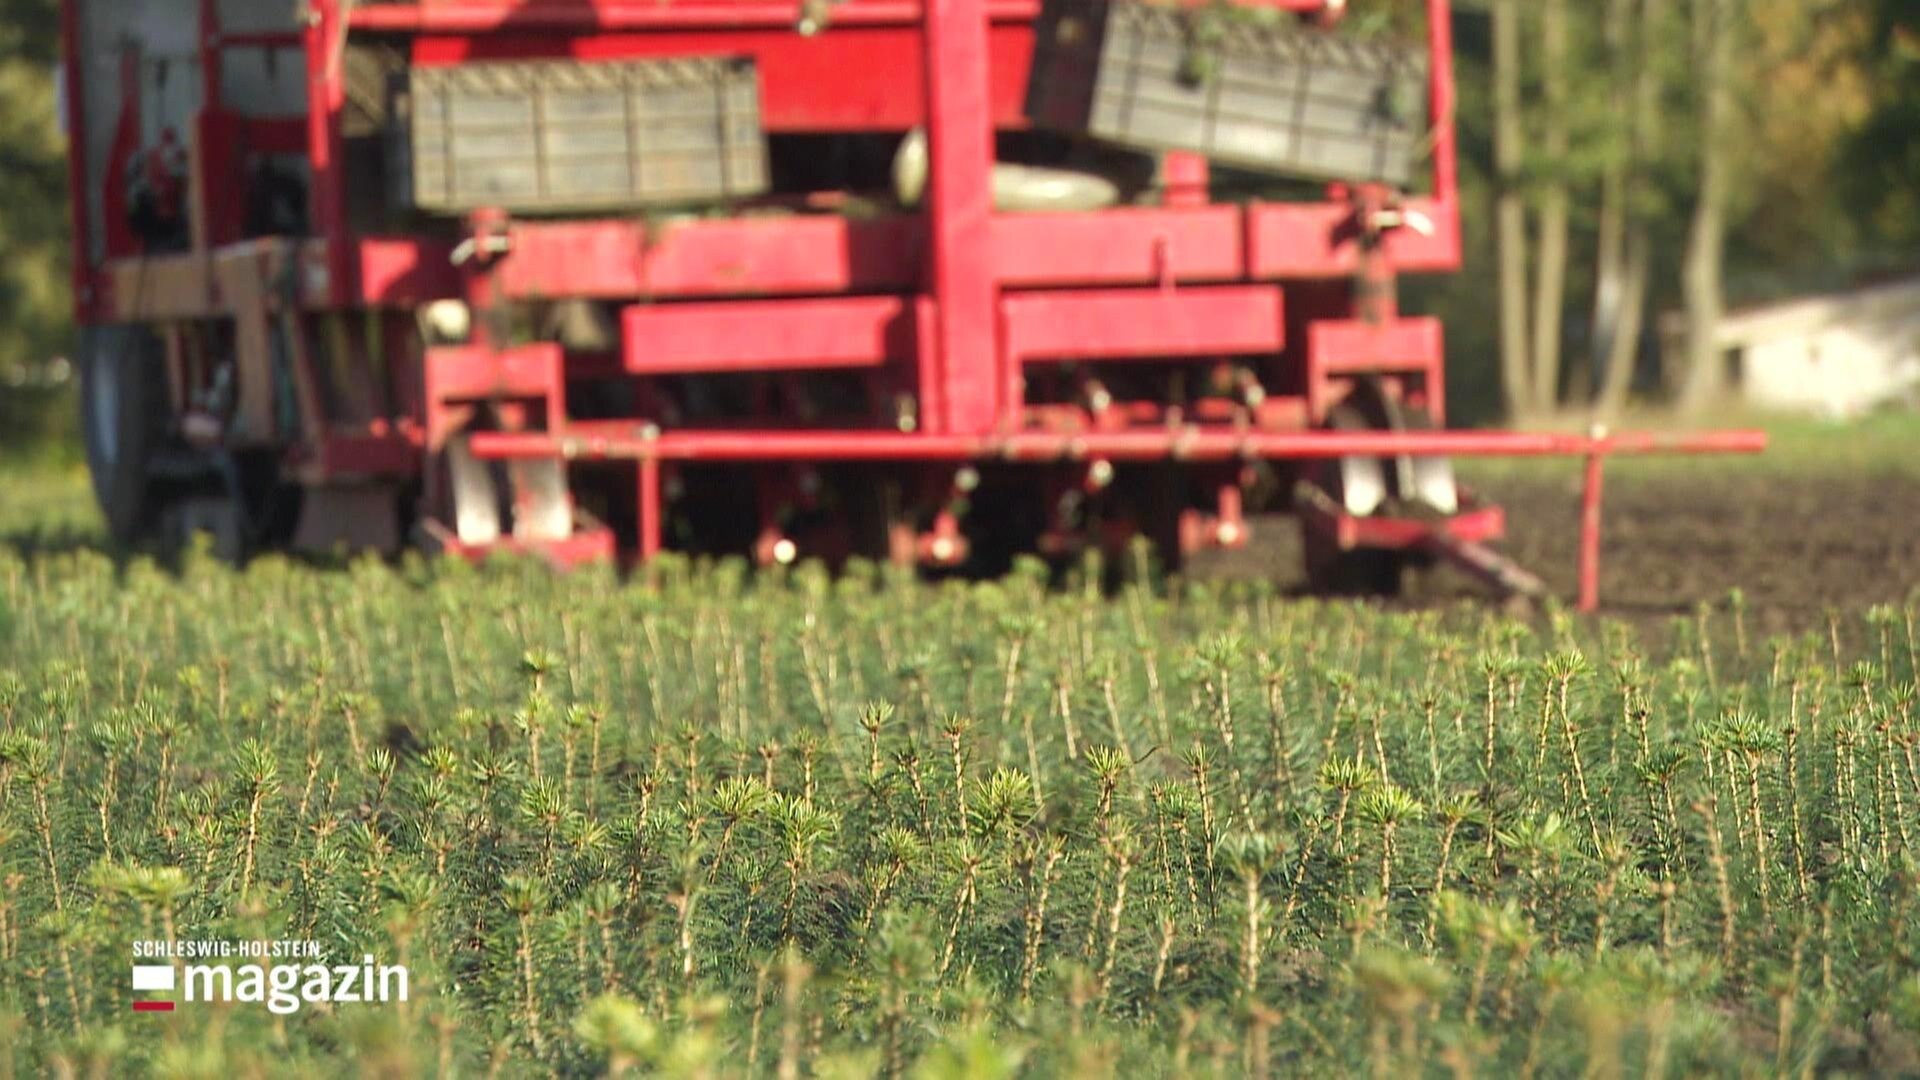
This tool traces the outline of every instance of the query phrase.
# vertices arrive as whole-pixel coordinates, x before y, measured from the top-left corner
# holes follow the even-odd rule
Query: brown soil
[[[1837,476],[1815,472],[1775,475],[1755,470],[1721,471],[1702,469],[1608,475],[1603,532],[1602,601],[1606,614],[1653,629],[1705,602],[1724,607],[1732,589],[1743,590],[1755,636],[1823,630],[1829,607],[1849,614],[1849,622],[1872,604],[1903,602],[1920,584],[1920,476]],[[1575,593],[1580,491],[1578,469],[1507,474],[1480,482],[1477,491],[1508,510],[1509,538],[1499,547],[1542,578],[1556,595],[1570,599]],[[1255,574],[1293,557],[1277,549],[1286,545],[1277,522],[1255,531],[1268,545],[1211,562],[1203,573]],[[1418,600],[1436,603],[1487,592],[1475,582],[1449,570],[1431,576],[1419,586]]]

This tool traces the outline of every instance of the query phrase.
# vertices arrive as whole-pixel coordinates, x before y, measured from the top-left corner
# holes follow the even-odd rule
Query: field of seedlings
[[[660,1075],[664,1076],[1657,1075],[1920,1071],[1920,776],[1916,604],[1890,583],[1884,600],[1768,633],[1740,595],[1720,594],[1664,622],[1505,617],[1478,603],[1415,612],[1293,599],[1255,581],[1142,582],[1106,596],[1026,564],[1002,582],[932,583],[874,568],[769,574],[667,558],[629,578],[508,563],[258,561],[239,571],[192,552],[175,567],[115,558],[57,536],[0,545],[0,1076]],[[246,1001],[133,1012],[135,941],[317,942],[330,959],[407,967],[409,1000],[271,1008]]]

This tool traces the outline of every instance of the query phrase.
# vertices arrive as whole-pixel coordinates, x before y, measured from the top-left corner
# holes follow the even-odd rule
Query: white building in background
[[[1811,412],[1835,418],[1853,416],[1888,404],[1920,404],[1920,276],[1845,292],[1782,301],[1729,313],[1719,329],[1719,343],[1738,373],[1737,396],[1742,402],[1765,410]]]

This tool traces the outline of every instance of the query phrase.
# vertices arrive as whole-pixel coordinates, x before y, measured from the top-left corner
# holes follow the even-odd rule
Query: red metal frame
[[[638,375],[876,367],[893,360],[911,360],[916,356],[918,331],[910,298],[878,296],[783,300],[738,301],[634,306],[623,313],[624,369]],[[784,332],[777,336],[766,334],[757,319],[776,317]]]
[[[1358,376],[1380,378],[1438,418],[1444,415],[1444,365],[1439,324],[1396,314],[1391,293],[1399,274],[1453,271],[1461,262],[1450,0],[1423,0],[1429,28],[1432,182],[1424,195],[1333,187],[1321,203],[1210,204],[1205,160],[1167,154],[1163,204],[1059,215],[996,213],[991,202],[994,130],[1019,128],[1039,0],[843,0],[819,34],[796,33],[804,5],[767,0],[438,0],[414,4],[309,0],[305,26],[285,34],[225,35],[202,0],[202,48],[304,48],[310,106],[303,122],[243,121],[219,110],[219,64],[204,64],[209,108],[196,127],[205,202],[231,210],[245,201],[229,184],[249,153],[303,151],[312,162],[311,236],[301,243],[286,326],[366,310],[404,311],[438,300],[466,300],[478,321],[470,345],[381,358],[403,369],[376,398],[399,397],[395,413],[366,424],[325,417],[287,452],[304,479],[415,474],[481,402],[508,406],[504,431],[473,432],[468,446],[480,458],[636,461],[640,556],[662,550],[666,466],[687,461],[769,465],[756,497],[769,507],[793,494],[790,467],[812,461],[955,469],[965,462],[1186,462],[1231,479],[1233,463],[1367,455],[1573,455],[1587,458],[1581,602],[1595,601],[1600,468],[1615,453],[1756,451],[1765,438],[1742,432],[1693,437],[1312,431]],[[772,133],[900,131],[923,122],[929,131],[930,184],[923,210],[861,219],[807,213],[644,224],[624,219],[524,222],[480,214],[470,226],[484,256],[454,267],[454,240],[356,234],[350,230],[341,132],[348,33],[408,36],[414,65],[512,57],[622,58],[712,53],[753,56],[762,82],[761,115]],[[77,0],[63,10],[72,108],[76,307],[81,320],[228,321],[239,313],[206,268],[238,234],[232,217],[199,227],[217,249],[189,256],[92,263]],[[1026,376],[1044,365],[1175,361],[1224,372],[1228,356],[1269,383],[1242,396],[1084,405],[1029,402]],[[489,343],[484,312],[496,303],[577,297],[624,304],[618,359]],[[657,376],[717,373],[755,377],[763,407],[738,430],[691,429],[668,424],[650,385]],[[834,369],[863,381],[877,401],[906,392],[911,408],[852,427],[807,429],[778,403],[805,400],[808,385],[791,373]],[[605,422],[568,419],[566,382],[623,377],[637,384],[635,416]],[[939,506],[933,533],[904,532],[900,548],[940,562],[959,550],[952,506]],[[1221,486],[1218,513],[1191,522],[1223,543],[1244,540],[1238,483]],[[1388,520],[1338,525],[1369,545],[1414,543]],[[1459,516],[1433,534],[1473,543],[1497,515]],[[1262,0],[1268,7],[1328,17],[1342,9],[1327,0]],[[298,377],[316,379],[303,336],[296,333]],[[115,294],[114,280],[139,282],[138,295]]]

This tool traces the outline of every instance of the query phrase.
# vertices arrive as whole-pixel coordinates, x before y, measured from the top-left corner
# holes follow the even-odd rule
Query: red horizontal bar
[[[1008,287],[1031,287],[1228,281],[1245,277],[1242,211],[1233,205],[1186,208],[1119,208],[1089,213],[996,215],[993,223],[996,279]]]
[[[794,26],[799,19],[800,5],[787,3],[641,3],[586,0],[538,0],[517,4],[504,0],[491,3],[367,4],[351,10],[350,26],[364,30],[467,33],[501,30],[604,30],[696,26]],[[853,0],[835,6],[831,16],[831,25],[919,24],[922,5],[900,0]],[[991,0],[985,5],[990,20],[1033,20],[1040,10],[1038,0]],[[1258,6],[1315,13],[1326,6],[1326,0],[1261,0]]]
[[[1277,353],[1285,346],[1281,290],[1271,286],[1168,290],[1146,289],[1041,292],[1006,295],[1000,302],[1006,354],[1020,362],[1053,359],[1120,359],[1150,357],[1203,357]]]
[[[919,289],[924,275],[924,223],[916,214],[857,220],[825,214],[782,218],[693,221],[649,225],[623,220],[516,223],[511,230],[512,251],[498,267],[499,287],[511,298],[573,297],[607,299],[897,293]],[[1126,208],[1084,213],[996,215],[993,221],[995,278],[1007,288],[1065,288],[1337,277],[1357,269],[1357,247],[1336,236],[1352,210],[1335,204],[1254,207]],[[459,277],[448,262],[449,245],[402,236],[361,239],[356,259],[362,295],[369,303],[397,306],[459,296]],[[1433,250],[1391,244],[1399,271],[1435,268]],[[1270,226],[1277,216],[1292,223],[1277,232]]]
[[[564,362],[561,346],[551,343],[534,343],[496,351],[477,346],[434,346],[426,350],[427,381],[437,401],[469,401],[518,397],[545,397],[553,394],[562,386]]]
[[[1452,516],[1432,519],[1418,519],[1387,516],[1357,517],[1337,509],[1325,510],[1309,504],[1304,509],[1310,525],[1332,538],[1341,550],[1370,549],[1406,550],[1428,546],[1439,534],[1473,543],[1485,543],[1501,539],[1505,536],[1506,519],[1504,510],[1497,506],[1468,508]]]
[[[647,375],[689,373],[867,367],[916,356],[915,326],[910,303],[902,297],[848,297],[839,298],[691,303],[630,307],[623,314],[625,367],[630,373]]]
[[[1444,352],[1442,324],[1434,318],[1406,318],[1378,324],[1355,320],[1323,320],[1312,323],[1308,329],[1308,347],[1314,364],[1329,375],[1391,371],[1425,371],[1439,364]]]
[[[133,1012],[168,1012],[175,1011],[176,1007],[175,1001],[151,1001],[137,1000],[132,1003]]]
[[[1097,459],[1144,461],[1169,459],[1197,461],[1328,459],[1352,456],[1485,457],[1603,456],[1656,454],[1759,453],[1767,447],[1765,432],[1634,433],[1596,437],[1570,434],[1466,431],[1450,432],[1246,432],[1200,429],[1073,433],[1038,432],[984,437],[915,435],[876,431],[677,431],[650,436],[631,422],[575,423],[562,433],[474,433],[468,446],[482,459],[626,459],[751,461],[930,461],[999,460],[1034,462]]]
[[[602,31],[647,29],[730,28],[793,28],[801,16],[801,4],[773,2],[713,3],[583,3],[541,2],[514,4],[505,3],[369,4],[353,10],[350,17],[353,29],[399,32],[447,33],[482,33],[504,30]],[[854,26],[917,25],[921,17],[921,5],[897,0],[855,0],[835,6],[829,25]],[[1038,0],[994,0],[986,5],[989,18],[998,21],[1028,21],[1038,16]]]
[[[1257,203],[1246,207],[1247,259],[1249,276],[1260,279],[1323,278],[1359,272],[1362,234],[1352,206],[1335,203]],[[1381,255],[1394,270],[1404,273],[1446,272],[1458,269],[1462,263],[1457,204],[1429,198],[1407,199],[1406,211],[1429,219],[1434,231],[1431,237],[1407,226],[1388,231],[1382,240]]]
[[[903,217],[866,221],[820,216],[779,220],[737,220],[680,223],[656,226],[614,221],[517,225],[511,231],[512,253],[499,265],[500,288],[514,298],[557,297],[610,298],[901,291],[913,287],[922,274],[919,220]]]

